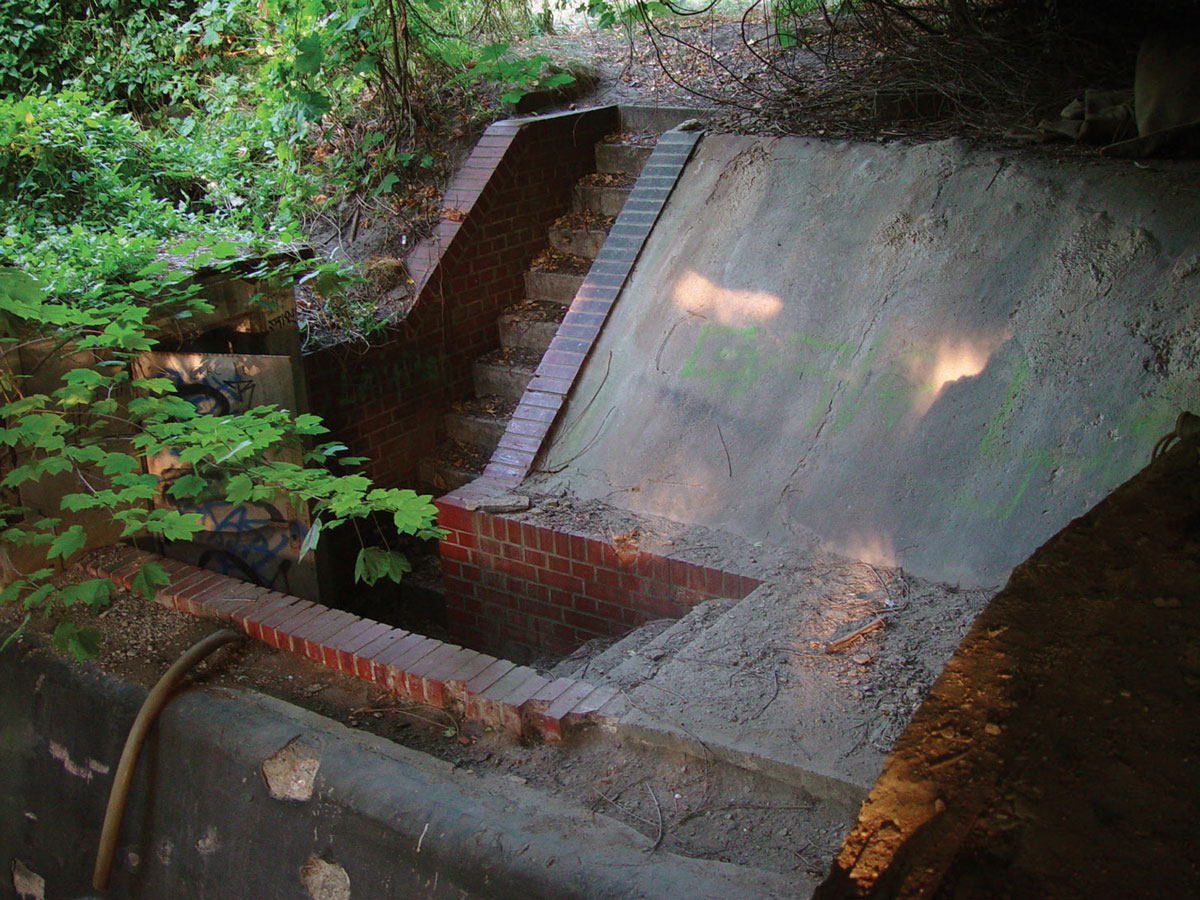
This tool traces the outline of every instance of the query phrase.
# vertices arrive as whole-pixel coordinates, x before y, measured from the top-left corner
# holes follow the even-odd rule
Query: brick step
[[[422,458],[419,464],[418,477],[422,490],[429,491],[436,495],[441,495],[469,483],[481,475],[489,459],[489,453],[454,441],[447,441],[438,447],[434,454]]]
[[[90,572],[129,589],[135,575],[144,563],[155,562],[164,569],[170,582],[156,593],[156,602],[192,615],[219,619],[261,641],[380,686],[400,697],[441,709],[526,739],[562,740],[567,731],[587,723],[612,728],[629,707],[627,700],[611,687],[597,686],[567,678],[547,678],[528,667],[301,599],[240,582],[235,579],[140,551],[115,547],[104,551],[103,561],[84,562]]]
[[[505,310],[498,320],[501,347],[521,347],[544,353],[553,339],[568,307],[555,302],[542,300],[526,300]]]
[[[651,640],[638,644],[631,642],[637,649],[631,654],[625,654],[625,659],[613,658],[605,662],[612,667],[605,671],[589,668],[588,679],[595,683],[632,686],[642,683],[654,675],[655,671],[706,633],[710,626],[739,604],[740,600],[722,598],[699,603],[685,615],[654,635]],[[651,628],[655,623],[648,623],[644,628]]]
[[[603,173],[623,173],[636,177],[640,173],[655,148],[651,143],[610,142],[606,141],[596,145],[596,157],[597,171]]]
[[[645,623],[622,637],[614,639],[598,638],[589,641],[572,654],[555,665],[551,672],[555,677],[568,677],[588,680],[594,683],[603,683],[613,670],[636,655],[648,644],[677,623],[676,619],[657,619]]]
[[[583,268],[585,272],[563,271],[535,267],[528,270],[525,275],[526,295],[530,300],[544,300],[554,302],[568,307],[584,281],[586,268],[591,262],[580,257],[571,256],[576,262],[576,268]]]
[[[496,350],[477,360],[474,366],[474,380],[476,395],[481,396],[495,395],[519,401],[540,362],[542,354],[527,348],[515,347]]]
[[[556,221],[549,230],[550,245],[554,250],[575,255],[593,261],[603,246],[613,222],[610,216],[601,217],[589,214],[571,213]]]
[[[573,210],[577,212],[589,211],[595,214],[612,217],[619,215],[632,190],[636,179],[623,173],[615,174],[599,173],[583,177],[573,190]]]
[[[451,440],[489,453],[496,447],[515,408],[516,401],[508,398],[484,396],[456,403],[444,418],[448,435]]]

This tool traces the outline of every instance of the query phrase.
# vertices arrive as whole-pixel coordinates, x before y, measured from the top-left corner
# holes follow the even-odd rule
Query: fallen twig
[[[439,728],[453,728],[457,737],[460,732],[459,722],[452,713],[429,704],[418,704],[444,714],[449,721],[439,721],[411,710],[395,706],[379,707],[364,707],[353,710],[351,714],[356,716],[365,714],[384,713],[398,713],[418,720]]]
[[[612,805],[625,814],[646,824],[652,827],[655,823],[646,818],[641,816],[622,805],[599,789],[593,786],[593,790],[598,794],[598,796]]]
[[[854,643],[857,639],[881,627],[885,624],[883,618],[877,618],[850,633],[833,641],[827,642],[825,650],[827,654],[839,651]]]
[[[661,806],[651,786],[647,781],[646,786],[655,806],[657,817],[657,835],[654,843],[649,852],[654,853],[660,846],[664,836],[664,830]]]
[[[774,678],[774,689],[771,696],[755,714],[749,717],[748,721],[752,721],[760,717],[775,700],[778,696],[780,691],[780,684],[777,671],[771,671]]]

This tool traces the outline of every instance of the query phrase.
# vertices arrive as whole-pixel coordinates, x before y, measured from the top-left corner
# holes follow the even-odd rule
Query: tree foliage
[[[32,613],[108,602],[108,584],[101,580],[57,587],[52,565],[73,560],[88,543],[88,521],[113,521],[121,535],[187,539],[203,527],[194,505],[213,496],[234,503],[267,501],[282,492],[307,504],[312,522],[299,551],[311,553],[325,530],[368,517],[385,516],[397,534],[437,536],[431,499],[406,489],[374,487],[316,417],[266,405],[227,415],[205,415],[165,378],[139,376],[133,363],[175,324],[211,310],[190,276],[196,269],[222,270],[249,256],[273,254],[302,240],[303,217],[313,198],[342,176],[346,192],[391,188],[406,168],[432,162],[434,149],[422,151],[416,134],[435,111],[422,108],[420,91],[463,90],[484,81],[536,87],[543,78],[543,60],[512,60],[496,37],[506,28],[504,6],[428,0],[193,0],[57,2],[0,0],[0,454],[0,537],[5,548],[40,546],[47,564],[33,571],[7,571],[0,602],[20,602]],[[316,165],[313,137],[366,115],[384,128],[366,139],[370,165],[340,171],[334,164]],[[254,271],[254,279],[278,286],[306,278],[330,293],[352,276],[342,265],[296,258]],[[409,564],[395,549],[366,546],[357,557],[355,576],[368,582],[403,576]],[[66,483],[57,515],[40,515],[19,505],[19,492],[45,480]],[[94,651],[95,636],[67,622],[57,627],[54,639],[80,656]],[[143,461],[168,449],[183,473],[164,486]],[[148,598],[164,584],[164,572],[150,564],[133,581]]]

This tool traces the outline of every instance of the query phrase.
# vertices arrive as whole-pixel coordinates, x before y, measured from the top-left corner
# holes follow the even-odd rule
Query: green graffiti
[[[833,421],[832,434],[837,435],[849,425],[857,416],[860,408],[865,400],[877,395],[877,389],[869,395],[868,385],[872,368],[880,353],[888,335],[885,327],[878,338],[874,341],[862,360],[846,383],[850,385],[850,393],[839,410]],[[895,375],[890,368],[886,374]]]
[[[1014,370],[1005,391],[1005,396],[987,425],[978,449],[979,455],[986,457],[994,455],[1000,438],[1012,414],[1030,372],[1030,364],[1027,356],[1023,354],[1014,362]]]
[[[696,344],[680,374],[684,378],[699,378],[707,381],[709,397],[722,388],[731,399],[742,394],[770,369],[754,343],[757,333],[756,326],[738,328],[704,323]]]
[[[821,381],[818,399],[804,426],[812,433],[832,411],[831,434],[838,435],[872,407],[877,415],[876,423],[888,432],[938,388],[913,383],[907,374],[919,370],[934,357],[929,351],[911,351],[876,372],[888,334],[882,330],[855,365],[858,345],[797,332],[767,345],[757,326],[735,327],[704,324],[694,347],[681,372],[681,377],[705,380],[709,397],[720,394],[737,400],[768,374],[781,370]],[[987,422],[976,449],[977,458],[1004,462],[1016,482],[998,490],[1005,499],[999,502],[962,488],[905,476],[905,488],[1000,522],[1008,521],[1026,499],[1039,477],[1065,477],[1078,482],[1088,481],[1104,493],[1116,487],[1141,466],[1133,455],[1146,456],[1156,439],[1171,428],[1179,409],[1200,409],[1200,385],[1193,380],[1175,378],[1161,384],[1152,395],[1133,404],[1111,428],[1098,450],[1089,454],[1073,454],[1045,446],[1011,445],[1004,437],[1021,405],[1033,368],[1023,352],[1015,358],[1001,398]],[[844,393],[841,403],[836,403],[839,391]]]

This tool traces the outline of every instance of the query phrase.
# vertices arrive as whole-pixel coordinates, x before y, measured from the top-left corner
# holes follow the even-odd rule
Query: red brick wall
[[[451,494],[438,500],[440,526],[451,532],[441,543],[448,625],[457,640],[468,646],[522,661],[547,653],[564,654],[595,637],[619,635],[651,619],[681,616],[699,602],[720,597],[743,598],[761,583],[754,578],[631,549],[625,550],[591,536],[557,530],[465,508]]]
[[[346,348],[331,348],[308,355],[305,361],[311,407],[356,454],[370,457],[367,473],[382,486],[409,486],[415,481],[418,462],[444,437],[442,416],[452,403],[471,395],[473,360],[498,346],[497,317],[504,308],[524,298],[524,273],[533,257],[547,244],[548,225],[569,209],[571,189],[578,178],[594,169],[594,143],[620,126],[616,106],[521,121],[510,120],[492,125],[446,192],[443,207],[457,211],[439,223],[431,240],[420,244],[406,260],[419,296],[407,318],[388,332],[385,343],[360,354]]]

